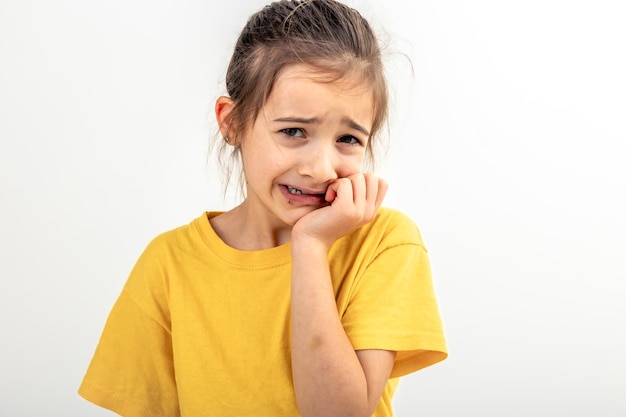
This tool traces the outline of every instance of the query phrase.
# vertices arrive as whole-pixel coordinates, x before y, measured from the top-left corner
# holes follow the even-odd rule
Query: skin
[[[387,183],[373,174],[361,173],[373,118],[372,91],[353,76],[330,82],[325,76],[304,65],[292,65],[283,69],[256,120],[244,133],[238,134],[231,126],[232,99],[220,96],[214,110],[223,135],[229,134],[231,145],[240,146],[248,196],[239,206],[212,219],[211,223],[218,234],[228,245],[241,250],[261,250],[290,242],[292,258],[291,301],[292,364],[294,385],[299,410],[302,416],[371,416],[379,400],[394,363],[395,352],[380,350],[354,350],[340,322],[332,287],[327,255],[331,246],[337,239],[371,221],[379,208],[387,190]]]

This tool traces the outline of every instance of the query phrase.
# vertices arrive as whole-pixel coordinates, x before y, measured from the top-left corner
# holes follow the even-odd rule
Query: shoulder
[[[394,208],[386,207],[381,207],[378,212],[376,217],[374,220],[375,223],[383,223],[391,227],[409,227],[417,229],[417,225],[411,217],[404,212]]]
[[[405,213],[396,209],[382,207],[372,221],[353,232],[344,236],[334,243],[331,259],[337,258],[339,262],[350,263],[345,260],[352,259],[356,262],[357,258],[366,261],[375,259],[381,254],[388,251],[395,252],[402,247],[410,246],[423,252],[427,252],[419,229],[415,222]]]
[[[174,268],[185,263],[185,259],[191,256],[198,256],[199,248],[202,248],[202,239],[198,224],[204,218],[206,222],[206,216],[200,216],[187,224],[170,229],[155,236],[150,240],[138,258],[132,270],[129,278],[129,282],[133,282],[138,285],[154,285],[156,282],[159,286],[161,281],[165,280],[169,274],[166,272]]]
[[[376,238],[389,245],[398,244],[414,244],[424,246],[424,244],[420,230],[415,221],[405,213],[397,209],[386,207],[382,207],[373,221],[363,227],[360,232],[369,238]]]
[[[198,243],[202,241],[202,223],[208,223],[206,213],[185,224],[162,232],[153,237],[148,243],[142,255],[143,256],[162,256],[174,252],[185,251],[190,248],[197,247]]]

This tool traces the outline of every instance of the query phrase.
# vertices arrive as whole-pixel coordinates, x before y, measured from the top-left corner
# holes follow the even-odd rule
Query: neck
[[[274,219],[259,218],[248,213],[245,203],[242,204],[210,220],[211,225],[219,237],[228,245],[236,249],[250,251],[262,250],[283,245],[289,242],[291,238],[291,227],[281,222],[280,224]]]

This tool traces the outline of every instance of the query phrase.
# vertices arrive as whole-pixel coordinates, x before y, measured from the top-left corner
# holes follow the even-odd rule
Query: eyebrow
[[[304,124],[315,124],[321,121],[317,118],[305,118],[291,117],[282,118],[274,119],[274,122],[288,122]],[[348,118],[342,118],[341,123],[362,133],[368,137],[370,136],[370,132],[365,128],[357,123],[353,120]]]

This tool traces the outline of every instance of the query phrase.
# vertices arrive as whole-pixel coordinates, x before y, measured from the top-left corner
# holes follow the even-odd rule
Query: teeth
[[[289,192],[289,193],[294,194],[305,194],[304,192],[298,189],[288,186],[286,186]]]

